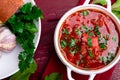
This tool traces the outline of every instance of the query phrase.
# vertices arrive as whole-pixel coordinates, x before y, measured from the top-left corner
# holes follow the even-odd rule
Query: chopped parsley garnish
[[[103,56],[99,58],[101,59],[100,60],[105,64],[107,64],[107,58]]]
[[[88,38],[87,41],[89,47],[92,47],[92,38]]]
[[[65,27],[63,30],[63,34],[64,33],[68,35],[69,33],[69,32]]]
[[[108,55],[107,59],[108,61],[109,62],[110,62],[114,59],[115,55],[114,54],[109,52]]]
[[[85,11],[82,11],[82,15],[85,16],[89,14],[87,10],[83,10]]]
[[[99,30],[99,26],[95,26],[94,30],[97,35],[100,36],[100,34],[101,34]]]
[[[65,48],[67,46],[67,42],[65,40],[61,40],[60,42],[61,48]]]
[[[23,50],[24,51],[20,52],[19,57],[19,68],[21,72],[22,72],[30,67],[30,64],[33,62],[34,58],[33,60],[35,46],[34,45],[34,40],[35,34],[38,30],[34,22],[34,21],[38,21],[39,16],[40,17],[43,18],[43,16],[41,10],[36,6],[34,5],[33,7],[31,3],[27,3],[25,4],[20,8],[19,12],[15,13],[6,23],[5,25],[9,27],[9,28],[16,36],[16,41],[20,44],[23,49]]]
[[[100,38],[99,39],[99,43],[102,43],[107,44],[107,40],[103,37],[102,37]]]
[[[105,64],[107,64],[111,62],[115,57],[115,55],[114,54],[109,52],[108,55],[109,56],[103,56],[99,59]]]
[[[94,55],[92,51],[93,50],[88,50],[88,53],[91,58],[95,57],[94,56]]]
[[[88,27],[88,30],[91,31],[93,30],[93,27]]]
[[[104,43],[100,43],[99,45],[102,50],[103,48],[103,50],[107,48],[105,44]]]
[[[107,41],[103,36],[102,41],[104,44],[107,44]]]
[[[95,35],[91,32],[89,31],[86,33],[90,36],[94,36]]]
[[[74,55],[77,51],[76,49],[70,49],[70,53]]]
[[[77,35],[81,35],[83,33],[77,28],[76,27],[75,32]]]
[[[85,26],[80,27],[82,28],[82,31],[87,32],[88,30],[89,29]]]
[[[94,30],[96,31],[100,29],[98,28],[101,26],[95,26]]]
[[[101,59],[99,60],[104,61],[104,57],[103,56],[99,58]]]
[[[118,39],[116,37],[112,37],[112,39],[114,42]]]
[[[76,44],[75,46],[70,48],[70,53],[74,55],[76,53],[81,50],[80,49]]]
[[[68,47],[72,47],[76,45],[76,39],[72,39],[70,40],[68,45],[70,46]]]

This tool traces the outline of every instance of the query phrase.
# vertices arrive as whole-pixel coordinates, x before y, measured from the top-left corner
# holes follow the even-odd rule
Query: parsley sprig
[[[34,45],[34,40],[35,34],[38,30],[34,22],[35,20],[37,21],[39,17],[43,18],[43,16],[41,10],[36,6],[34,5],[33,7],[31,3],[27,3],[23,5],[16,14],[15,14],[8,20],[6,24],[9,28],[16,36],[16,41],[20,44],[23,49],[23,50],[24,51],[20,52],[19,57],[19,68],[21,72],[25,71],[28,67],[29,68],[31,63],[33,63],[34,59],[33,60],[35,46]]]
[[[30,75],[34,73],[37,68],[37,62],[36,64],[35,59],[30,65],[30,67],[23,71],[24,72],[19,71],[16,73],[11,77],[10,78],[9,80],[29,80]]]
[[[62,80],[62,74],[57,72],[54,72],[50,74],[46,76],[45,76],[44,80]]]
[[[92,38],[88,38],[87,41],[89,47],[92,47]]]
[[[110,52],[109,51],[108,56],[103,56],[99,59],[105,64],[108,64],[109,63],[115,58],[115,54]]]

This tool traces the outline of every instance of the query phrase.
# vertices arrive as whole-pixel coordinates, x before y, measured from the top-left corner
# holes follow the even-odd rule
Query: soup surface
[[[114,58],[115,57],[118,46],[119,39],[117,31],[115,27],[117,27],[116,26],[110,17],[103,13],[99,11],[90,9],[88,9],[84,10],[78,11],[72,14],[66,18],[61,27],[59,33],[59,45],[60,49],[63,54],[63,55],[68,62],[74,66],[79,68],[82,69],[94,70],[99,68],[103,67],[112,61]]]

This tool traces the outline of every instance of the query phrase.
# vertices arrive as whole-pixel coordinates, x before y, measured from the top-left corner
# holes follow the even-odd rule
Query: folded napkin
[[[47,66],[43,74],[42,79],[43,80],[44,80],[45,76],[50,74],[54,72],[58,72],[62,74],[62,80],[68,80],[66,70],[66,66],[65,68],[64,63],[63,65],[57,56],[56,53],[53,53],[53,54],[50,60],[49,61]],[[95,79],[93,80],[110,80],[110,78],[114,69],[114,66],[112,69],[108,70],[108,71],[101,74],[96,75]],[[88,77],[90,76],[82,75],[78,74],[73,72],[72,74],[74,75],[72,75],[75,80],[88,80]]]

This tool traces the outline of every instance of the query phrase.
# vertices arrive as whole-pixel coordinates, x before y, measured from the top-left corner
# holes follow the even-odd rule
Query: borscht
[[[89,70],[93,70],[101,68],[105,66],[111,62],[115,57],[118,50],[119,38],[118,32],[116,28],[116,26],[112,19],[109,16],[102,12],[97,10],[91,9],[85,9],[73,13],[67,17],[61,26],[60,30],[59,31],[59,47],[62,54],[69,63],[74,66],[81,69]]]

